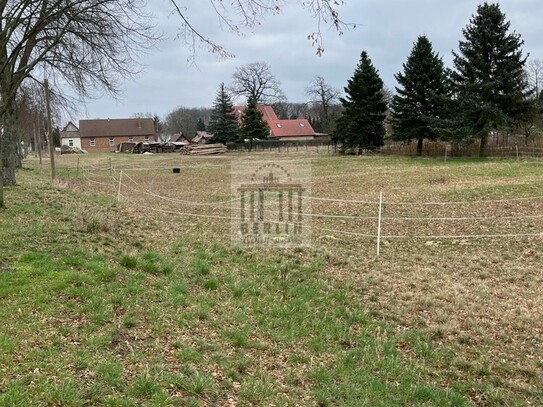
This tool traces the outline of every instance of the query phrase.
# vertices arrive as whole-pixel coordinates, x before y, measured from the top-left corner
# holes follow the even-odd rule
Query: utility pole
[[[47,117],[46,119],[47,129],[46,131],[48,139],[49,147],[50,158],[51,170],[51,179],[54,180],[56,176],[55,171],[55,164],[54,157],[55,149],[53,140],[52,127],[51,111],[50,100],[50,96],[48,80],[46,78],[44,83],[45,89],[45,93],[46,113]]]

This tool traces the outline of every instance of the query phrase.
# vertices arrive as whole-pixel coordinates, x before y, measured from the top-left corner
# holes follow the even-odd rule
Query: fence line
[[[543,218],[543,215],[524,215],[522,216],[502,216],[446,217],[396,217],[382,216],[383,220],[416,221],[459,221],[482,220],[517,219],[534,219]],[[447,205],[495,203],[535,200],[543,199],[543,196],[533,196],[505,199],[493,199],[477,201],[452,201],[430,202],[425,201],[417,202],[391,202],[383,201],[383,206],[400,205],[411,205],[415,206],[434,205]],[[188,201],[157,194],[151,191],[147,190],[141,193],[151,196],[170,202],[188,206],[221,206],[233,202],[240,201],[240,197],[235,197],[223,201],[211,202],[204,202]],[[349,219],[371,219],[376,220],[378,216],[342,215],[336,214],[318,213],[310,212],[301,214],[315,217]],[[303,199],[344,203],[366,204],[379,205],[379,201],[363,201],[338,199],[318,197],[302,195]],[[136,185],[140,185],[127,174],[123,171],[123,175]],[[92,182],[108,186],[112,185],[91,180],[87,175],[85,178]],[[112,176],[101,176],[112,179],[113,182],[118,182],[116,178]],[[241,209],[240,207],[228,207],[227,209],[236,210]]]
[[[219,207],[223,210],[241,210],[241,207],[231,206],[232,203],[237,201],[241,198],[235,197],[219,202],[199,202],[183,200],[161,195],[147,189],[140,191],[144,187],[123,171],[119,171],[119,178],[112,176],[105,176],[84,170],[82,173],[85,180],[92,183],[108,187],[117,192],[118,199],[123,198],[129,205],[131,201],[129,191],[135,191],[136,195],[147,196],[188,207]],[[329,232],[378,240],[377,251],[381,240],[420,239],[434,240],[447,239],[473,239],[496,238],[543,237],[543,232],[495,233],[452,234],[433,234],[408,234],[388,235],[384,232],[380,232],[377,225],[376,233],[362,233],[325,227],[312,223],[311,227],[322,232]],[[543,219],[543,214],[527,215],[492,216],[472,217],[388,217],[383,212],[382,222],[392,221],[427,222],[458,222],[469,221],[526,220]],[[520,200],[525,201],[543,199],[541,196],[499,199],[483,201],[422,202],[383,202],[384,207],[396,205],[438,205],[445,206],[449,204],[455,205],[462,204],[469,205],[475,203],[480,204],[485,202],[494,203],[506,203]],[[229,216],[200,213],[189,211],[164,210],[146,204],[142,205],[156,212],[180,216],[237,221],[242,219],[231,214]],[[300,214],[306,218],[316,218],[346,220],[364,220],[375,221],[379,218],[375,216],[363,216],[310,212]],[[305,198],[310,199],[342,203],[347,202],[357,204],[375,205],[377,210],[377,202],[369,201],[348,200],[309,196]],[[112,184],[98,181],[91,179],[89,175],[111,179]],[[132,187],[122,181],[123,176],[133,183]],[[273,223],[281,223],[274,221],[269,221]]]
[[[430,201],[408,202],[385,202],[386,205],[402,206],[420,206],[433,205],[437,206],[454,205],[482,204],[487,203],[511,202],[543,199],[543,196],[538,196],[523,197],[511,198],[507,198],[464,201]],[[342,199],[314,196],[305,196],[304,194],[303,199],[343,203],[361,204],[374,205],[378,204],[378,201],[357,200],[349,199]],[[125,169],[118,168],[114,168],[112,172],[119,172],[122,170],[124,175],[126,176],[134,182],[134,180],[128,176]],[[81,167],[81,171],[89,173],[93,173],[92,171],[88,171],[85,167]],[[106,178],[111,178],[111,175],[106,175],[92,174]],[[157,168],[164,168],[162,167],[150,167],[148,168],[141,168],[141,170],[145,170]],[[109,171],[109,168],[105,169],[99,169],[99,171]]]
[[[488,234],[466,235],[382,235],[380,239],[433,239],[437,240],[442,239],[470,239],[493,238],[504,238],[527,237],[543,237],[543,232],[534,232],[536,233],[498,234]],[[320,230],[355,236],[377,239],[378,235],[376,234],[365,234],[334,229],[324,228],[320,228]]]
[[[387,221],[425,221],[429,222],[442,221],[479,221],[492,220],[533,219],[542,219],[543,215],[522,215],[520,216],[502,216],[458,217],[397,217],[381,216],[382,220]],[[143,194],[173,203],[175,203],[186,206],[193,206],[216,207],[222,206],[234,202],[238,201],[242,198],[237,197],[227,200],[215,202],[199,202],[183,200],[178,199],[157,194],[146,189]],[[360,220],[378,220],[379,216],[369,216],[347,215],[307,212],[302,212],[301,216],[321,218]],[[237,210],[241,210],[241,207],[231,206],[223,209]],[[123,173],[123,175],[128,177],[135,185],[140,185],[130,177]],[[502,202],[501,199],[487,202]],[[279,213],[279,211],[272,211],[268,210],[268,212]],[[388,205],[388,203],[383,201],[383,204]],[[122,187],[126,186],[123,182]],[[505,202],[509,201],[503,200]]]

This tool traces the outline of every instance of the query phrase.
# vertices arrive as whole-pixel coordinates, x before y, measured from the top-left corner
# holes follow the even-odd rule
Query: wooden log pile
[[[181,154],[188,155],[201,155],[222,154],[227,152],[227,148],[224,144],[220,143],[216,143],[214,144],[190,145],[181,148]]]

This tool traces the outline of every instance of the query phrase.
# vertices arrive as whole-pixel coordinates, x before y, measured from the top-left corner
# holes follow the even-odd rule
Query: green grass
[[[114,196],[98,189],[95,195],[71,176],[65,178],[68,187],[49,186],[39,168],[18,173],[20,186],[6,189],[7,209],[0,212],[0,294],[0,405],[132,405],[171,406],[226,405],[233,399],[240,405],[393,406],[534,405],[543,404],[540,378],[543,371],[541,348],[533,340],[541,331],[541,253],[538,239],[486,240],[464,242],[448,240],[436,245],[416,240],[391,241],[376,260],[374,242],[320,231],[318,222],[314,226],[314,247],[295,249],[245,249],[229,245],[227,225],[205,219],[166,216],[136,209],[142,205],[116,204]],[[543,195],[539,172],[542,164],[535,161],[514,163],[489,160],[439,160],[390,158],[324,157],[313,160],[314,195],[363,200],[384,188],[389,201],[471,200]],[[212,187],[225,184],[221,167],[190,171],[195,185],[177,187],[186,199],[206,201],[205,185],[222,197],[228,194]],[[495,211],[531,213],[542,209],[536,206],[489,207]],[[313,209],[350,212],[354,209],[317,203]],[[330,229],[347,229],[353,226],[328,219]],[[116,167],[144,158],[121,156]],[[386,213],[409,214],[409,210],[389,207]],[[411,224],[387,225],[398,233]],[[147,173],[135,180],[151,184]],[[421,210],[441,216],[440,208]],[[348,170],[353,179],[338,177]],[[382,172],[387,178],[367,177]],[[534,219],[535,231],[542,225]],[[98,215],[86,219],[85,212]]]

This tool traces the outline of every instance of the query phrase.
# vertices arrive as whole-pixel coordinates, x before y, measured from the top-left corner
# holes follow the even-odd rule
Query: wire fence
[[[415,240],[425,240],[429,241],[459,239],[465,240],[488,239],[533,238],[543,239],[543,196],[538,195],[507,198],[502,199],[406,202],[387,200],[385,190],[382,199],[366,200],[342,199],[304,194],[302,198],[313,202],[311,211],[299,214],[311,229],[314,241],[320,236],[333,234],[334,239],[359,239],[377,242],[377,253],[382,241]],[[115,197],[125,204],[140,208],[151,208],[154,212],[193,219],[204,218],[220,222],[239,222],[241,218],[238,214],[243,208],[239,204],[240,197],[230,194],[224,199],[215,201],[186,199],[175,196],[175,191],[163,192],[164,186],[137,179],[144,168],[111,169],[104,166],[90,166],[79,166],[80,180],[92,188]]]
[[[346,153],[376,154],[410,156],[441,157],[477,157],[480,153],[480,141],[470,143],[423,140],[422,150],[418,151],[416,142],[409,143],[386,140],[384,145],[377,149],[346,149]],[[228,151],[249,152],[292,153],[303,152],[336,154],[344,152],[340,143],[334,142],[328,139],[315,139],[294,141],[282,140],[270,140],[256,141],[251,144],[247,143],[241,144],[228,144]],[[513,138],[509,141],[505,142],[497,140],[490,140],[485,152],[486,157],[503,158],[543,158],[543,145],[533,142],[529,145],[523,140]]]

